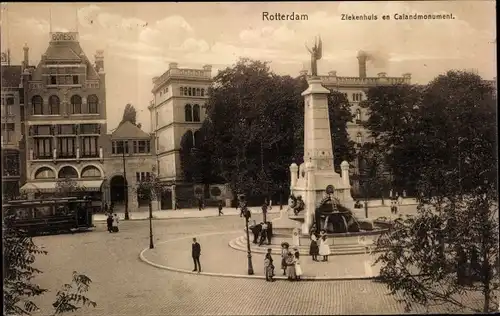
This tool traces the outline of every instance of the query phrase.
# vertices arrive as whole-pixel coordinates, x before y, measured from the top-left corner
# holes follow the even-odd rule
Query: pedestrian
[[[259,241],[260,233],[261,235],[262,225],[260,224],[255,224],[255,220],[253,225],[252,226],[252,230],[251,228],[254,237],[253,242],[255,244],[257,244]]]
[[[202,199],[200,198],[199,197],[198,202],[199,211],[202,211],[203,205]]]
[[[109,233],[110,233],[114,232],[112,231],[113,221],[113,217],[111,213],[107,214],[107,228]]]
[[[264,261],[265,271],[266,281],[274,282],[272,281],[274,281],[273,277],[274,277],[274,268],[273,260],[271,255],[272,249],[270,248],[268,248],[265,257],[265,263]]]
[[[268,245],[271,245],[272,237],[272,224],[271,222],[267,222],[267,235]]]
[[[281,268],[283,271],[283,275],[286,275],[286,267],[287,269],[286,261],[289,250],[289,245],[287,242],[283,242],[281,245],[282,249],[281,250]]]
[[[300,254],[297,247],[294,248],[295,252],[294,254],[295,260],[295,266],[296,280],[300,280],[302,275],[302,271],[300,263]]]
[[[260,235],[259,246],[263,246],[262,245],[265,241],[267,238],[267,236],[268,226],[266,222],[261,222],[261,224],[260,224],[262,228],[260,232]]]
[[[291,252],[289,252],[287,253],[286,262],[286,274],[288,278],[288,280],[292,281],[296,280],[297,275],[296,277],[295,262],[296,262],[295,257]]]
[[[267,202],[264,202],[262,206],[263,221],[265,222],[267,221],[266,217],[267,219],[267,214],[268,206]]]
[[[112,226],[112,231],[114,232],[118,232],[119,230],[118,226],[119,220],[119,219],[116,213],[113,215]]]
[[[311,233],[311,241],[309,254],[312,256],[312,260],[314,261],[318,261],[317,255],[319,254],[319,249],[317,241],[318,238],[314,232],[312,235]]]
[[[219,216],[224,215],[222,211],[223,207],[223,205],[222,201],[219,201],[218,210],[218,214]]]
[[[330,254],[330,247],[329,247],[327,238],[326,233],[322,235],[320,242],[319,251],[319,255],[323,256],[323,260],[321,261],[325,262],[328,261],[328,257]]]
[[[192,249],[192,256],[194,264],[194,267],[193,272],[196,272],[196,270],[199,274],[201,271],[200,257],[201,253],[201,245],[197,242],[196,238],[193,238]]]

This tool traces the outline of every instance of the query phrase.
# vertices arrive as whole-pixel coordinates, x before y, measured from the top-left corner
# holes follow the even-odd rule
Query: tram
[[[2,211],[4,216],[9,222],[9,226],[23,231],[32,236],[47,233],[57,233],[66,232],[66,233],[84,230],[90,230],[94,227],[92,219],[94,212],[98,211],[97,208],[100,208],[100,201],[87,198],[68,197],[66,198],[57,198],[38,200],[11,200],[2,205]]]

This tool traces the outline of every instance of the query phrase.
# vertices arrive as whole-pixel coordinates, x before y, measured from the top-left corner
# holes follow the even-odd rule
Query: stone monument
[[[349,164],[345,160],[341,165],[341,175],[334,170],[334,158],[328,108],[328,96],[331,92],[322,86],[321,80],[317,75],[317,60],[321,59],[322,53],[322,44],[320,38],[312,49],[308,49],[311,54],[312,77],[308,79],[309,86],[302,94],[305,103],[304,110],[304,153],[303,162],[299,167],[294,162],[290,167],[291,178],[290,183],[291,194],[296,197],[301,197],[305,204],[304,210],[298,214],[282,213],[281,217],[273,222],[273,227],[277,230],[297,227],[295,221],[303,221],[301,228],[302,234],[308,235],[315,220],[315,210],[326,195],[326,186],[333,186],[332,196],[346,208],[353,209],[354,202],[350,192],[351,188],[349,178]],[[361,212],[356,217],[364,217]],[[286,214],[289,218],[282,218]]]

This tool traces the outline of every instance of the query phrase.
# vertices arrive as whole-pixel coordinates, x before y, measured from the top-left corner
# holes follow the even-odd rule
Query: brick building
[[[25,107],[26,125],[25,129],[26,141],[26,172],[27,182],[20,190],[32,196],[52,195],[56,190],[57,179],[70,179],[89,192],[99,192],[105,176],[103,165],[104,159],[103,152],[106,130],[106,104],[104,62],[103,51],[96,51],[94,65],[87,57],[79,44],[77,32],[50,33],[50,42],[38,65],[23,73],[26,82]],[[26,46],[24,60],[28,62],[28,50]]]

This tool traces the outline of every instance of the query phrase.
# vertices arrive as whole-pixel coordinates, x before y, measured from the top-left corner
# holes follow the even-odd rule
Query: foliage
[[[471,190],[483,182],[474,175],[485,172],[491,183],[496,182],[496,164],[490,163],[496,160],[496,103],[492,87],[482,81],[481,77],[472,73],[459,71],[450,71],[444,75],[440,75],[426,86],[397,85],[393,86],[379,86],[369,89],[366,101],[361,104],[367,109],[368,119],[365,125],[371,132],[376,142],[386,154],[385,161],[393,176],[395,187],[415,189],[420,182],[439,181],[452,181],[458,189]],[[428,168],[431,172],[422,172]],[[423,175],[430,177],[424,180]],[[432,172],[439,169],[438,173]]]
[[[13,216],[6,216],[2,224],[3,232],[3,257],[4,283],[3,287],[4,295],[4,313],[7,315],[30,315],[39,309],[37,305],[33,302],[34,298],[48,292],[33,282],[36,275],[43,272],[34,266],[37,255],[47,254],[47,251],[43,250],[33,242],[32,238],[28,236],[22,231],[11,226]],[[55,310],[55,314],[59,314],[63,312],[78,310],[81,306],[88,305],[96,306],[96,303],[88,299],[84,294],[87,290],[91,281],[88,277],[75,273],[73,282],[77,288],[77,294],[71,293],[72,289],[65,286],[57,295],[58,299],[54,304]]]
[[[242,58],[237,64],[220,72],[214,79],[214,83],[209,92],[210,97],[206,105],[207,117],[201,129],[201,142],[191,159],[182,159],[185,166],[191,166],[191,174],[195,169],[203,183],[229,183],[233,192],[245,193],[249,196],[268,196],[279,191],[283,184],[289,182],[289,165],[293,162],[302,163],[303,155],[303,137],[304,103],[301,94],[308,86],[304,77],[292,78],[288,76],[279,76],[271,72],[267,63]],[[340,165],[340,161],[354,157],[353,143],[348,141],[348,136],[345,130],[346,122],[352,119],[347,101],[340,93],[332,93],[329,98],[332,133],[336,137],[333,141],[335,148],[339,153],[336,157],[335,165]]]
[[[381,150],[377,143],[368,143],[364,143],[357,154],[359,163],[360,183],[368,197],[383,197],[383,193],[388,186],[388,181],[385,169],[385,155]]]
[[[69,178],[62,178],[64,179],[59,179],[56,183],[56,195],[60,196],[61,197],[65,197],[78,195],[86,191],[86,189],[84,186],[80,186],[76,180]]]
[[[140,196],[140,198],[150,202],[151,204],[151,201],[161,199],[162,193],[166,190],[166,186],[161,182],[156,172],[156,168],[157,167],[153,166],[152,171],[147,178],[142,179],[139,181],[134,189],[136,193]]]
[[[137,117],[137,112],[135,108],[132,104],[129,103],[125,106],[121,123],[128,121],[135,125],[137,125],[137,121],[136,123]]]

